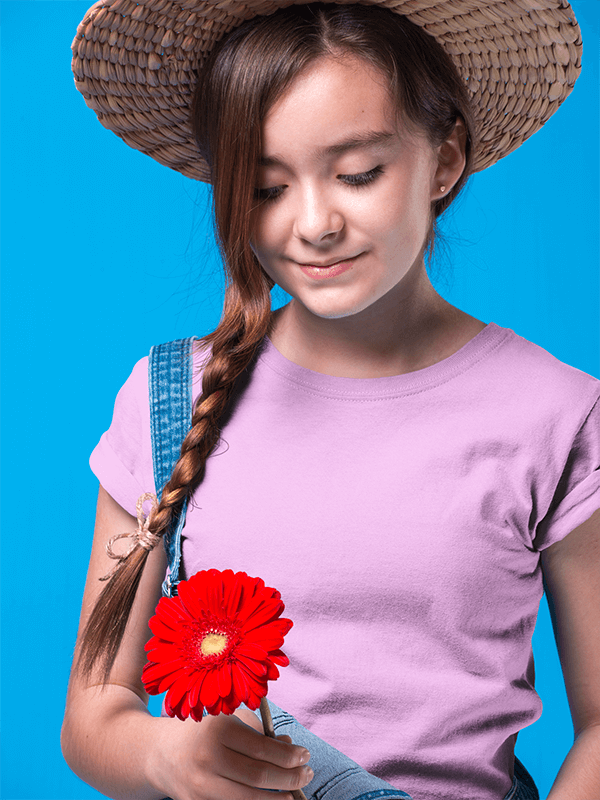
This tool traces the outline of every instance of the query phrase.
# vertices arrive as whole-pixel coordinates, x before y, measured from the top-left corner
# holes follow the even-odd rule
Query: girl
[[[538,798],[533,780],[513,754],[517,733],[542,713],[534,682],[531,637],[544,587],[550,600],[576,737],[548,800],[600,797],[599,567],[600,529],[600,381],[557,360],[513,331],[472,317],[444,300],[432,286],[426,266],[434,248],[436,220],[457,196],[469,175],[508,154],[543,124],[569,94],[579,71],[581,40],[571,8],[562,0],[314,4],[115,0],[90,8],[73,43],[76,84],[105,126],[162,163],[213,185],[215,223],[228,279],[222,322],[196,345],[192,421],[176,465],[163,487],[153,480],[147,358],[139,361],[117,398],[113,420],[90,459],[100,483],[97,522],[63,730],[64,757],[80,776],[112,798],[269,800],[271,790],[344,798],[411,795],[415,800]],[[150,717],[141,680],[147,629],[162,588],[173,592],[178,580],[207,567],[245,571],[280,589],[294,625],[285,642],[291,664],[268,697],[296,718],[288,738],[266,739],[256,715],[247,709],[197,722]],[[117,536],[135,529],[136,500],[146,491],[158,491],[161,501],[147,532],[134,533],[109,582]],[[188,501],[180,559],[156,545]],[[272,313],[269,292],[276,283],[293,297],[287,305]]]

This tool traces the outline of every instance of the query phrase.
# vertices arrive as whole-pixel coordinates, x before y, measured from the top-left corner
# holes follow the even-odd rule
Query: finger
[[[257,759],[232,750],[226,751],[226,755],[224,760],[216,766],[217,772],[224,778],[251,787],[283,791],[293,791],[307,785],[314,776],[312,769],[307,766],[298,766],[291,768],[281,767],[271,761]],[[282,747],[290,746],[285,743],[280,743]]]
[[[286,735],[280,735],[275,738],[282,741],[284,741],[291,744],[292,742],[292,740],[290,736]]]
[[[290,769],[306,764],[310,757],[309,751],[304,748],[278,738],[274,739],[256,731],[243,723],[235,721],[239,723],[232,726],[223,727],[220,739],[222,745],[231,750],[259,761],[263,761],[286,769]]]
[[[205,784],[199,787],[193,792],[192,797],[202,800],[223,800],[224,797],[228,800],[273,800],[273,794],[272,792],[240,783],[221,777],[216,777],[211,782],[209,787]],[[282,792],[277,798],[277,800],[294,800],[293,795],[289,792]]]

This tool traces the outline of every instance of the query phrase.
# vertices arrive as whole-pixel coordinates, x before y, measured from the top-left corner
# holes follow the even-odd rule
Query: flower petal
[[[264,662],[260,662],[244,656],[240,656],[236,658],[237,663],[244,666],[248,670],[257,676],[262,677],[266,675],[267,670]]]
[[[206,706],[207,713],[214,716],[220,715],[222,706],[221,703],[221,698],[218,699],[214,704],[210,706]]]
[[[267,686],[266,682],[263,684],[255,684],[251,686],[249,696],[246,704],[251,710],[255,710],[259,708],[261,699],[267,695]]]
[[[262,677],[257,676],[240,663],[239,667],[243,672],[248,685],[248,691],[247,693],[249,699],[264,687],[266,693],[266,675]]]
[[[142,673],[142,679],[144,682],[151,681],[164,677],[169,674],[176,674],[181,668],[185,666],[185,661],[180,658],[171,661],[155,663],[149,662],[145,664]]]
[[[281,614],[283,610],[283,604],[279,601],[268,601],[257,608],[248,616],[244,625],[244,630],[247,632],[251,631],[260,626],[265,625],[271,622]]]
[[[225,610],[228,618],[235,619],[241,604],[244,584],[241,578],[236,575],[233,578],[229,587],[229,592],[226,598]]]
[[[168,715],[172,717],[176,716],[183,721],[186,719],[182,715],[180,706],[177,704],[172,706],[167,695],[164,702],[165,704],[165,709]]]
[[[180,601],[177,597],[169,598],[164,597],[160,599],[156,609],[156,615],[162,618],[165,623],[174,629],[178,626],[182,619],[182,610]]]
[[[190,706],[187,693],[183,698],[181,705],[181,714],[184,718],[188,718],[190,714]]]
[[[148,679],[146,676],[142,675],[142,681],[147,694],[152,695],[161,694],[173,685],[180,677],[183,677],[187,674],[183,671],[176,673],[169,673],[168,675],[161,678]]]
[[[220,697],[225,698],[231,693],[232,685],[231,665],[226,659],[220,666],[217,671],[217,686]]]
[[[154,636],[146,648],[148,653],[148,660],[156,663],[161,662],[173,661],[178,658],[185,658],[181,651],[172,643],[166,643],[162,640],[156,639]]]
[[[249,689],[249,685],[245,671],[239,668],[235,661],[232,665],[232,681],[233,691],[238,698],[240,698],[240,703],[245,701],[248,695]]]
[[[154,616],[149,621],[149,627],[156,636],[167,641],[176,641],[179,635],[177,631],[170,628],[159,616]]]
[[[191,685],[189,693],[189,701],[191,707],[195,707],[198,705],[201,688],[206,674],[206,670],[203,670],[198,672],[193,683]]]
[[[245,625],[249,618],[257,611],[266,607],[270,610],[269,619],[278,616],[277,611],[281,601],[273,600],[269,591],[264,589],[255,592],[253,596],[246,599],[238,615],[240,621]]]
[[[240,703],[232,693],[229,697],[225,698],[221,698],[222,708],[222,713],[228,715],[232,714],[236,711],[240,704]]]
[[[244,641],[235,648],[235,657],[241,656],[248,657],[260,661],[265,661],[268,655],[268,651],[259,645],[251,641]]]
[[[279,671],[276,665],[271,661],[267,661],[267,680],[276,680],[280,675]]]
[[[185,582],[193,591],[204,613],[208,608],[209,600],[207,591],[208,587],[206,579],[207,572],[203,570],[194,574],[189,580]],[[178,586],[178,592],[181,585],[185,581],[181,581]]]
[[[178,595],[183,605],[191,617],[195,620],[201,619],[203,611],[203,603],[196,590],[194,584],[188,581],[181,581],[178,585]]]
[[[270,659],[281,666],[289,666],[289,658],[281,650],[277,650],[269,654]]]
[[[255,629],[248,633],[248,638],[263,647],[268,651],[280,648],[283,644],[285,634],[289,631],[290,625],[282,633],[281,626],[275,624],[281,620],[277,620],[273,622]],[[292,622],[285,619],[284,622]]]
[[[208,708],[214,705],[217,701],[219,697],[217,682],[217,680],[214,669],[207,669],[203,683],[200,692],[200,700],[204,706]]]
[[[158,690],[153,693],[160,694],[169,690],[180,678],[184,678],[188,679],[188,671],[186,670],[175,674],[171,673],[167,675],[158,682]]]
[[[218,616],[225,617],[224,598],[224,585],[221,573],[214,569],[208,571],[207,589],[208,599],[208,607],[211,612]]]
[[[167,694],[168,699],[171,706],[173,709],[178,704],[189,690],[190,684],[190,677],[183,675],[176,680],[169,690]]]

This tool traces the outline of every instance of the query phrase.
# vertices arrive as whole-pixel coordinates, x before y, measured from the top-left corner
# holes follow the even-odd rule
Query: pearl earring
[[[439,188],[440,192],[442,192],[442,193],[446,191],[446,187],[445,185],[441,185]]]

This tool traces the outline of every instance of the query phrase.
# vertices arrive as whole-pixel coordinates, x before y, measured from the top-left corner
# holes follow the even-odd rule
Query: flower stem
[[[275,733],[271,714],[266,697],[263,697],[260,702],[260,712],[265,735],[271,738],[275,738]],[[301,789],[291,791],[292,796],[297,800],[308,800]]]
[[[260,702],[260,712],[265,735],[271,738],[275,738],[274,726],[273,725],[272,718],[266,697],[263,697]]]

